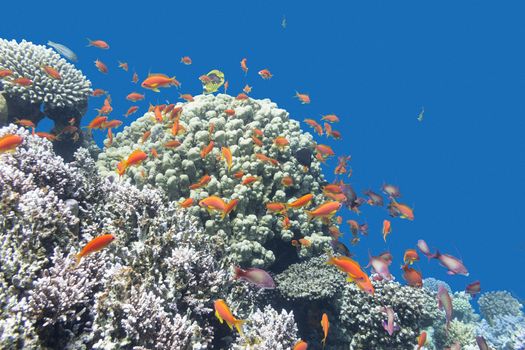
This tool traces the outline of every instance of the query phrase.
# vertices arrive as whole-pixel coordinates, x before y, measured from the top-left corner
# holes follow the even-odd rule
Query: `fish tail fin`
[[[235,319],[234,324],[241,337],[244,337],[244,335],[242,327],[242,325],[247,321],[243,320],[236,320]]]
[[[82,255],[80,253],[75,255],[75,263],[72,268],[72,269],[76,269],[79,265],[81,261],[82,257]]]
[[[239,277],[240,277],[242,273],[242,269],[240,267],[236,266],[234,266],[234,279],[239,279]]]
[[[308,218],[308,221],[310,221],[314,218],[314,214],[313,216],[312,211],[309,211],[305,210],[306,213]]]
[[[94,45],[92,45],[92,40],[90,38],[86,38],[88,41],[88,45],[86,45],[86,47],[90,47]]]
[[[326,338],[323,338],[322,341],[322,347],[324,350],[326,342]]]

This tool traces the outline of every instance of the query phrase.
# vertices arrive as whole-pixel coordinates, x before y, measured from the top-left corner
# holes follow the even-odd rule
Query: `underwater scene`
[[[176,2],[126,3],[95,0],[85,4],[60,1],[3,4],[0,26],[0,349],[102,349],[159,350],[167,349],[334,350],[525,350],[523,205],[525,170],[524,8],[523,2],[455,1],[328,1]]]

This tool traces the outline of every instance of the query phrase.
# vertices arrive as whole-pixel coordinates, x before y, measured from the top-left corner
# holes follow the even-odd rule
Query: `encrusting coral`
[[[240,200],[235,209],[222,221],[220,215],[209,214],[205,209],[195,205],[188,208],[188,212],[199,219],[208,234],[218,234],[228,238],[229,253],[233,261],[247,267],[267,267],[280,258],[274,254],[283,249],[268,249],[269,244],[280,246],[290,245],[290,240],[305,237],[311,241],[311,247],[301,250],[300,256],[318,255],[328,246],[331,239],[326,229],[319,220],[309,221],[304,210],[289,209],[290,228],[283,228],[281,215],[269,214],[265,206],[268,202],[287,202],[311,192],[314,196],[311,206],[318,205],[326,201],[320,189],[325,182],[318,161],[313,161],[308,172],[292,155],[300,148],[315,148],[311,134],[301,132],[298,122],[290,119],[288,113],[269,100],[238,100],[225,94],[194,96],[194,102],[176,105],[181,108],[180,123],[185,130],[181,137],[174,136],[169,128],[174,124],[166,116],[162,122],[155,121],[154,112],[148,112],[116,136],[112,146],[108,147],[99,157],[98,163],[103,175],[115,174],[116,164],[137,148],[149,153],[153,147],[160,154],[158,158],[151,156],[140,166],[130,168],[124,176],[139,187],[150,184],[167,191],[170,200],[179,201],[190,198],[197,202],[213,194],[228,202],[234,199]],[[221,147],[230,147],[234,163],[229,171],[221,156]],[[259,180],[249,185],[244,185],[232,175],[241,170],[245,176],[257,176]],[[188,188],[205,175],[210,176],[210,180],[205,187],[196,189]],[[252,139],[256,128],[263,132],[262,147],[257,146]],[[289,145],[283,148],[275,146],[274,139],[281,135],[289,141]],[[275,164],[257,159],[254,153],[261,153],[280,162]],[[216,145],[209,154],[202,158],[201,151],[213,140]],[[166,142],[177,139],[182,143],[176,148],[166,148]],[[280,182],[286,176],[292,177],[294,184],[288,188]],[[224,112],[228,109],[235,109],[235,115],[230,117]],[[143,141],[143,134],[148,131],[152,133]]]

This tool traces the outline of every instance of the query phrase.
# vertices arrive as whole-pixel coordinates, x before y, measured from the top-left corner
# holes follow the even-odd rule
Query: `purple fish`
[[[480,286],[480,282],[479,280],[472,283],[468,284],[465,291],[469,294],[474,298],[475,298],[476,294],[480,293],[481,289]]]
[[[482,336],[476,336],[476,341],[478,346],[480,350],[490,350],[486,341],[484,337]]]
[[[347,246],[343,243],[337,240],[332,240],[331,243],[332,247],[334,250],[336,252],[340,254],[344,255],[348,257],[351,257],[352,255],[350,251]]]
[[[390,184],[384,184],[382,187],[382,191],[386,194],[391,198],[397,198],[401,196],[400,191],[398,187]]]
[[[431,253],[429,248],[427,244],[424,240],[418,240],[417,245],[418,248],[429,260],[434,257],[434,254]]]
[[[261,269],[257,268],[251,268],[244,270],[238,267],[235,267],[235,273],[234,278],[246,281],[253,284],[262,289],[275,289],[275,283],[272,277],[265,271]]]
[[[469,274],[467,270],[462,261],[458,259],[453,256],[446,254],[442,254],[438,251],[431,257],[439,260],[442,266],[448,269],[448,274],[451,275],[457,275],[455,274],[461,275],[468,276]]]
[[[438,307],[441,311],[442,310],[444,309],[446,317],[446,323],[447,333],[452,316],[453,308],[451,298],[447,290],[443,284],[440,284],[438,288],[437,299],[438,303]]]
[[[357,213],[359,213],[359,206],[361,206],[365,201],[366,200],[362,198],[358,198],[355,192],[350,184],[341,184],[340,186],[342,193],[346,196],[346,200],[342,202],[347,208]]]
[[[372,206],[382,206],[384,205],[383,198],[378,194],[370,190],[363,192],[364,194],[365,195],[369,197],[367,203]]]
[[[381,310],[387,314],[387,320],[383,320],[382,323],[383,327],[387,332],[391,337],[395,331],[399,330],[399,327],[395,324],[394,319],[395,315],[393,309],[390,307],[383,307]]]
[[[366,267],[366,268],[371,267],[375,273],[379,274],[382,278],[386,280],[390,280],[392,279],[392,275],[389,271],[389,264],[383,258],[375,256],[371,256],[369,251],[369,263]]]

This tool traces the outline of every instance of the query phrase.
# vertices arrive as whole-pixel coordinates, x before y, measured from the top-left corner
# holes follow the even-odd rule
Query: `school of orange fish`
[[[363,192],[367,199],[357,198],[352,188],[341,179],[322,188],[327,201],[311,210],[306,210],[313,198],[313,194],[307,194],[289,203],[277,202],[265,203],[267,211],[282,216],[283,227],[287,228],[290,224],[287,214],[288,210],[304,210],[310,220],[318,219],[328,226],[332,237],[334,250],[344,253],[337,256],[330,256],[327,262],[346,274],[348,281],[357,285],[364,292],[374,296],[374,288],[369,276],[356,261],[352,259],[348,249],[339,240],[341,233],[337,225],[342,224],[342,216],[334,216],[345,203],[354,212],[359,213],[359,207],[364,203],[373,206],[384,207],[383,196],[371,190]],[[186,130],[179,118],[184,108],[173,104],[149,105],[156,122],[166,124],[174,139],[164,144],[166,149],[179,147],[182,143],[176,138],[183,136]],[[92,97],[106,96],[96,116],[85,126],[89,130],[107,130],[107,147],[112,144],[114,130],[124,123],[119,119],[108,119],[113,110],[111,97],[107,91],[94,88]],[[453,275],[458,274],[468,276],[468,272],[460,259],[448,254],[432,253],[425,240],[419,240],[416,245],[420,252],[429,259],[435,259]],[[390,217],[411,220],[415,218],[412,208],[399,202],[400,192],[396,185],[384,184],[381,189],[390,201],[386,208]],[[420,259],[418,252],[411,248],[406,250],[403,257],[402,274],[408,285],[417,288],[422,288],[422,272],[410,266]],[[387,251],[375,256],[370,256],[367,268],[371,267],[373,280],[392,280],[389,269],[394,257]],[[336,140],[342,139],[341,133],[332,127],[341,120],[334,114],[329,114],[321,117],[319,122],[313,119],[303,120],[320,136],[325,135]],[[262,288],[274,288],[273,278],[265,271],[257,268],[246,269],[235,268],[235,279],[245,280]],[[210,212],[218,212],[223,219],[237,207],[238,199],[227,201],[212,194],[197,204]],[[116,171],[122,177],[130,167],[139,165],[149,157],[159,157],[158,150],[151,148],[148,153],[138,148],[119,162]],[[139,84],[142,88],[158,92],[159,88],[180,87],[181,83],[174,77],[163,74],[150,74]],[[111,234],[104,234],[93,239],[83,247],[76,257],[75,268],[80,263],[82,258],[107,247],[116,237]],[[236,319],[223,299],[214,301],[215,314],[221,323],[225,321],[230,328],[236,327],[241,336],[243,320]],[[15,121],[21,126],[32,129],[32,134],[54,141],[64,133],[79,134],[73,122],[56,135],[45,132],[35,132],[36,126],[31,120],[23,119]],[[13,151],[23,143],[23,137],[9,133],[0,139],[0,153]],[[437,295],[439,308],[445,310],[447,325],[450,321],[452,310],[452,301],[446,289],[440,288]],[[360,241],[359,234],[368,235],[368,225],[347,220],[352,237],[351,243],[356,244]],[[314,158],[323,163],[335,154],[330,145],[316,144]],[[334,174],[342,177],[346,174],[348,178],[353,174],[348,165],[351,156],[340,156]],[[262,179],[254,176],[245,176],[241,170],[231,175],[236,179],[242,180],[242,185],[249,185]],[[229,172],[234,161],[229,147],[222,146],[221,157]],[[212,137],[214,125],[209,124],[210,143],[202,148],[200,155],[203,159],[216,147]],[[280,165],[279,161],[260,153],[254,153],[257,160],[276,166]],[[389,321],[383,324],[385,329],[391,336],[394,330],[392,309],[386,311]],[[190,190],[205,187],[211,179],[207,174],[190,186]],[[382,229],[384,242],[392,232],[392,221],[384,219]],[[312,244],[307,238],[290,241],[298,249],[307,249]],[[323,314],[321,324],[324,336],[322,343],[324,348],[329,328],[328,316]],[[476,281],[466,286],[466,292],[473,296],[480,292],[480,282]],[[252,139],[255,145],[261,147],[264,132],[254,128]],[[42,70],[53,79],[62,79],[57,70],[49,66],[42,66]],[[146,99],[144,93],[132,92],[125,98],[132,103]],[[108,50],[110,46],[103,40],[90,40],[88,46]],[[275,146],[284,149],[290,142],[282,135],[273,140]],[[242,92],[237,95],[236,100],[247,100],[252,87],[245,85]],[[109,74],[108,65],[96,58],[95,66],[103,74]],[[21,86],[32,86],[31,77],[23,77],[12,81]],[[295,96],[303,105],[311,102],[309,95],[297,92]],[[258,75],[265,80],[271,79],[274,75],[266,68],[259,71]],[[294,346],[293,350],[305,350],[309,344],[300,339]],[[418,349],[425,345],[427,335],[423,331],[417,340]],[[191,197],[179,203],[185,209],[196,204]],[[247,57],[239,62],[244,75],[248,74]],[[124,116],[128,117],[137,112],[140,107],[131,105]],[[0,79],[9,79],[13,72],[0,69]],[[179,93],[179,97],[187,102],[193,101],[193,95]],[[191,66],[193,60],[188,56],[183,56],[180,63]],[[282,179],[282,186],[293,186],[292,178],[286,177]],[[128,72],[128,63],[118,61],[118,67]],[[235,117],[235,109],[226,109],[225,113],[230,117]],[[140,140],[143,144],[152,132],[146,131]],[[132,75],[132,82],[138,84],[139,78],[135,71]],[[223,86],[225,94],[229,85],[227,80]],[[207,80],[206,76],[200,76],[200,81]]]

